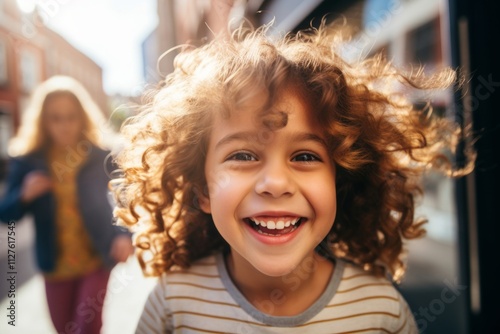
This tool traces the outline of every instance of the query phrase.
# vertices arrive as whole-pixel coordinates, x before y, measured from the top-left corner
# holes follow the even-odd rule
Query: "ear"
[[[205,192],[200,191],[198,188],[195,188],[194,190],[195,192],[199,207],[203,212],[209,214],[211,213],[211,209],[210,200],[208,194],[206,196]]]

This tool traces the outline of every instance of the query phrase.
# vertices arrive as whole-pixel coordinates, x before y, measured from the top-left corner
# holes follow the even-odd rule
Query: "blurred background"
[[[403,68],[423,65],[426,72],[442,66],[459,67],[464,75],[473,74],[461,90],[453,89],[429,96],[435,112],[442,117],[453,117],[465,127],[474,122],[474,128],[481,137],[476,144],[479,153],[476,173],[457,181],[433,174],[427,175],[424,182],[425,194],[416,214],[429,218],[427,237],[409,243],[408,273],[399,288],[408,301],[422,333],[479,333],[498,328],[496,295],[492,293],[494,281],[488,274],[498,269],[498,261],[491,262],[499,220],[494,215],[496,192],[498,185],[498,155],[493,154],[498,143],[498,116],[493,111],[498,104],[498,78],[493,47],[494,30],[493,2],[458,0],[356,0],[323,1],[319,0],[99,0],[0,0],[0,195],[5,175],[8,142],[17,129],[33,88],[52,75],[62,74],[71,76],[82,82],[96,100],[115,129],[134,112],[128,105],[139,102],[143,90],[153,86],[171,71],[175,51],[164,54],[169,49],[186,42],[198,44],[228,26],[247,20],[256,26],[275,20],[269,34],[279,34],[318,25],[325,14],[328,21],[345,18],[353,32],[353,39],[344,47],[346,59],[356,60],[381,52],[396,65]],[[6,321],[0,321],[0,333],[50,333],[51,329],[43,294],[43,283],[33,265],[31,223],[18,224],[18,299],[19,315],[17,328],[6,327]],[[111,283],[118,287],[105,307],[105,333],[132,333],[148,292],[155,282],[143,278],[134,259],[115,268]],[[0,224],[0,273],[7,267],[5,226]],[[7,289],[2,278],[0,310],[5,310]],[[422,96],[414,96],[415,105],[421,103]]]

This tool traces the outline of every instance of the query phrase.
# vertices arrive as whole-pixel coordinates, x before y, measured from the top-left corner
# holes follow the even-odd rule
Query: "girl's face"
[[[62,94],[56,96],[50,97],[45,104],[44,117],[44,125],[51,142],[57,146],[63,147],[75,145],[81,137],[83,128],[82,112],[80,106],[75,101],[73,96]]]
[[[321,130],[308,109],[293,92],[286,92],[277,107],[289,115],[286,127],[271,132],[265,129],[251,112],[233,112],[228,120],[217,116],[211,133],[205,167],[209,196],[199,201],[204,212],[210,213],[219,232],[238,256],[232,256],[247,262],[263,274],[274,277],[286,275],[308,257],[312,256],[315,248],[331,230],[336,213],[335,174]]]

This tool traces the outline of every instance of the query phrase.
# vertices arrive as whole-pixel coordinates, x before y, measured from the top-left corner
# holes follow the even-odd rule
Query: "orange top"
[[[54,149],[50,149],[48,158],[49,167],[53,182],[53,192],[55,196],[56,206],[55,219],[57,247],[58,251],[55,270],[44,275],[48,280],[54,280],[69,279],[81,276],[96,270],[102,263],[99,255],[94,248],[84,225],[79,209],[78,204],[76,180],[76,176],[81,166],[85,160],[85,156],[79,156],[75,158],[68,150]]]

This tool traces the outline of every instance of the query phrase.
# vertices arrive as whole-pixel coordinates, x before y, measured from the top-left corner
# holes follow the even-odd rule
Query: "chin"
[[[270,277],[280,277],[285,276],[289,274],[299,265],[300,261],[285,260],[269,261],[262,262],[262,260],[258,259],[257,260],[258,263],[254,263],[250,262],[254,267],[257,270],[263,274]]]

